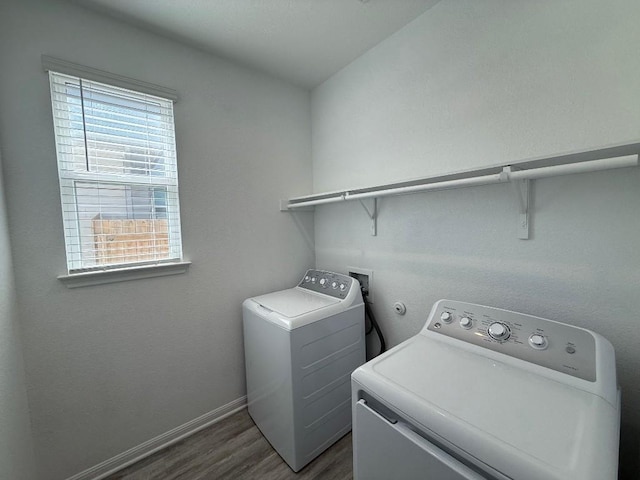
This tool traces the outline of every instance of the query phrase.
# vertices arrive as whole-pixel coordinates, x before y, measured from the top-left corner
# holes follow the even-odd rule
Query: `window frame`
[[[171,258],[115,264],[90,266],[86,268],[71,269],[66,234],[65,238],[65,257],[67,265],[67,274],[57,276],[67,287],[71,288],[145,278],[185,273],[192,262],[185,261],[182,240],[177,171],[176,172],[175,186],[176,192],[176,200],[178,248],[173,250],[174,255],[179,249],[179,256],[172,256],[171,244],[169,252]],[[132,79],[100,70],[43,55],[42,60],[43,68],[49,80],[49,72],[75,77],[84,80],[97,82],[107,85],[139,93],[152,95],[176,103],[178,94],[173,90],[153,84]],[[80,181],[85,180],[96,183],[107,181],[110,174],[75,172],[65,171],[63,175],[58,162],[57,167],[60,191],[62,194],[63,181]],[[130,179],[120,175],[114,176],[115,183],[124,187],[136,185],[142,185],[152,188],[161,186],[167,180],[161,177],[155,178],[153,182],[136,182],[136,177],[143,175],[130,174]],[[56,141],[56,155],[58,159],[58,135],[53,124]],[[51,98],[53,111],[53,92],[49,82],[49,91]],[[172,111],[173,128],[175,129],[175,117]],[[62,209],[66,204],[61,200]],[[66,222],[63,218],[63,227]]]

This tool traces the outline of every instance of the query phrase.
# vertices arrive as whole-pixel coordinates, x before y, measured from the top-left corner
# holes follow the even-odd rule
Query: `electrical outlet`
[[[348,275],[358,280],[362,288],[364,288],[365,296],[364,300],[368,303],[373,304],[373,271],[369,269],[362,268],[349,266],[347,267]]]

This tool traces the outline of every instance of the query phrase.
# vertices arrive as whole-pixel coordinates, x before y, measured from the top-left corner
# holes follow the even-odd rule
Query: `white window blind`
[[[110,85],[49,71],[67,259],[69,273],[178,261],[182,259],[173,105],[171,100]]]

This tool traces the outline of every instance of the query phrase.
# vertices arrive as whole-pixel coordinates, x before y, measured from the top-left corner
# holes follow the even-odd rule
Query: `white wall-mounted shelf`
[[[531,212],[530,181],[541,178],[638,166],[638,152],[640,152],[640,143],[633,143],[592,150],[572,153],[523,161],[506,165],[500,165],[432,177],[427,177],[406,181],[361,188],[322,193],[282,200],[280,204],[280,211],[289,211],[312,210],[315,206],[346,201],[359,200],[372,222],[370,234],[377,235],[377,199],[382,197],[441,190],[511,182],[515,188],[519,205],[518,238],[528,239]],[[373,200],[370,209],[363,200]]]

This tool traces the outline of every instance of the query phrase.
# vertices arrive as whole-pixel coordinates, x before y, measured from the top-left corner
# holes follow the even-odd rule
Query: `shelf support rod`
[[[345,191],[324,194],[306,197],[302,197],[280,201],[280,211],[302,211],[313,210],[313,206],[352,200],[358,200],[371,220],[371,236],[377,236],[377,199],[385,196],[398,195],[444,189],[512,182],[518,198],[519,212],[517,233],[519,239],[530,239],[530,215],[532,210],[531,189],[531,181],[536,179],[562,175],[583,173],[627,167],[637,167],[639,163],[639,156],[636,152],[632,154],[542,167],[537,167],[520,170],[512,170],[511,165],[506,166],[498,173],[439,181],[428,182],[428,177],[424,179],[427,183],[422,183],[406,186],[380,185],[363,192]],[[373,200],[371,211],[362,200]]]
[[[364,209],[371,221],[371,235],[376,237],[377,233],[377,198],[372,198],[372,210],[369,209],[362,199],[359,200],[359,202]]]
[[[314,199],[306,199],[302,197],[297,199],[282,200],[280,208],[284,211],[306,207],[352,200],[358,200],[372,198],[380,198],[385,196],[398,195],[436,190],[494,184],[517,180],[545,178],[552,176],[591,172],[620,168],[638,166],[638,154],[633,154],[617,157],[609,157],[597,160],[593,160],[543,167],[512,171],[510,166],[503,167],[500,173],[454,179],[429,183],[425,183],[402,187],[394,187],[390,184],[373,187],[362,193],[355,193],[351,191],[345,191],[326,194],[326,198]],[[425,177],[425,182],[430,177]]]

